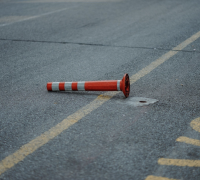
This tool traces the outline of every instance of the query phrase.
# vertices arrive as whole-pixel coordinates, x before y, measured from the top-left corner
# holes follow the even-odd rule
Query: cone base
[[[127,74],[125,74],[121,81],[120,86],[121,91],[123,92],[126,98],[129,96],[130,90],[130,82],[129,75]]]

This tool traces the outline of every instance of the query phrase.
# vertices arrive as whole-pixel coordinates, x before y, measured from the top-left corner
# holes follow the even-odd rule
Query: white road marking
[[[58,10],[45,13],[35,16],[33,16],[26,18],[20,19],[20,20],[8,23],[0,24],[0,27],[2,27],[10,25],[21,22],[29,20],[34,19],[45,16],[56,13],[67,10],[68,9],[78,7],[76,6],[72,7],[71,7],[60,9]]]

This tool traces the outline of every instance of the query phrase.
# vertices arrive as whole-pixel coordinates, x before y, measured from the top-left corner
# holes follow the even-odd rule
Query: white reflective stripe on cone
[[[59,82],[53,82],[52,85],[52,91],[59,91]]]
[[[72,82],[65,82],[65,91],[72,91],[72,86],[71,88]]]
[[[122,80],[117,80],[117,90],[120,91],[120,81]]]
[[[77,87],[78,91],[85,91],[85,81],[81,81],[83,82],[78,82]]]

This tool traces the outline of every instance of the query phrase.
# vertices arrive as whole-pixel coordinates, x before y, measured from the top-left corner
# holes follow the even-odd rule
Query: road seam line
[[[107,44],[101,44],[89,43],[77,42],[61,41],[63,42],[59,41],[48,41],[42,40],[44,41],[40,40],[42,41],[37,40],[17,39],[6,39],[0,38],[0,41],[7,41],[18,42],[22,42],[39,43],[56,44],[62,44],[75,45],[92,46],[106,47],[119,48],[137,49],[156,50],[154,49],[161,51],[174,51],[181,52],[200,53],[200,51],[189,50],[169,49],[160,48],[146,47],[127,46]]]

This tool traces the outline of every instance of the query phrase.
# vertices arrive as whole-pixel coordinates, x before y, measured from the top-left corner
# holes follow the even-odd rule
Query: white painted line
[[[16,21],[8,23],[0,24],[0,27],[2,27],[10,25],[21,22],[33,19],[39,18],[40,17],[45,16],[56,13],[67,10],[68,9],[78,7],[76,6],[72,7],[71,7],[60,9],[58,10],[45,13],[35,16],[33,16],[26,18]]]

